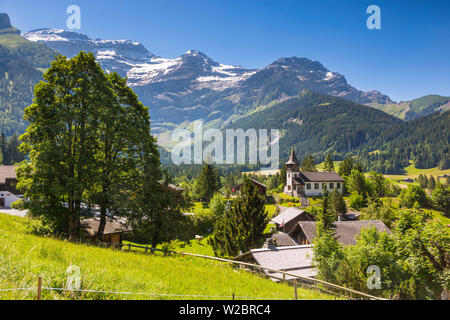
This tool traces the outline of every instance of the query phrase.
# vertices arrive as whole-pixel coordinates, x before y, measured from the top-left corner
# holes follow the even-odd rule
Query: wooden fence
[[[239,261],[185,252],[178,252],[170,250],[166,250],[139,245],[114,243],[104,243],[100,242],[99,245],[103,247],[109,247],[122,249],[125,247],[128,251],[132,251],[132,248],[137,248],[144,249],[145,254],[152,253],[156,251],[166,254],[174,254],[184,256],[189,256],[223,262],[233,265],[243,266],[248,268],[251,270],[261,270],[260,274],[269,278],[273,278],[285,282],[290,282],[294,287],[294,295],[297,299],[297,287],[299,285],[316,289],[325,293],[343,296],[340,292],[344,292],[346,298],[352,298],[359,297],[360,299],[381,300],[389,300],[387,299],[375,296],[331,283],[318,279],[296,275],[285,271],[270,268],[246,262]],[[268,272],[282,274],[282,279],[274,276],[268,275]],[[286,277],[291,277],[294,279],[286,280]],[[330,291],[329,289],[338,291],[339,292]]]

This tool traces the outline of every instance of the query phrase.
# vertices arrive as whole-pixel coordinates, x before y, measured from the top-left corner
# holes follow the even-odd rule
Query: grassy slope
[[[175,257],[149,256],[133,253],[129,253],[65,242],[55,239],[31,235],[26,232],[26,219],[0,214],[0,288],[36,287],[36,275],[43,276],[43,287],[64,287],[66,282],[66,270],[72,264],[80,266],[82,277],[82,289],[165,294],[223,296],[229,297],[234,293],[238,297],[293,299],[293,287],[275,283],[244,271],[234,270],[228,265],[213,261],[189,257]],[[43,299],[64,299],[68,298],[85,299],[182,299],[182,297],[131,295],[114,295],[102,293],[85,293],[77,297],[43,290]],[[0,292],[0,299],[34,299],[36,292],[32,291]],[[303,299],[326,299],[330,296],[321,295],[314,291],[301,289],[298,296]],[[195,297],[184,297],[189,300]]]

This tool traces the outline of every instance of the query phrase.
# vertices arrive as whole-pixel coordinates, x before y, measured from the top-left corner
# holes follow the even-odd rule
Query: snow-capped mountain
[[[38,29],[22,35],[33,42],[40,42],[68,57],[74,56],[81,50],[93,52],[101,66],[108,71],[115,71],[123,76],[127,76],[129,85],[136,91],[143,103],[150,106],[152,118],[158,122],[171,122],[176,124],[188,120],[202,119],[209,120],[220,119],[222,124],[236,115],[243,115],[256,108],[297,95],[305,89],[339,97],[365,104],[374,103],[388,103],[392,102],[388,97],[376,91],[362,92],[349,85],[343,75],[329,71],[319,62],[303,58],[282,58],[262,69],[252,70],[237,66],[220,64],[199,51],[191,50],[174,59],[162,58],[150,52],[139,42],[124,40],[93,40],[81,33],[55,29]]]

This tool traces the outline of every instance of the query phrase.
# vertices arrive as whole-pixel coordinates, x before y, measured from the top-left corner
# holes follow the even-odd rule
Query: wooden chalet
[[[315,219],[312,215],[305,211],[297,208],[292,207],[286,209],[279,213],[276,217],[272,218],[271,222],[275,224],[278,231],[283,231],[281,232],[289,233],[296,224],[300,221],[315,221]]]
[[[256,186],[261,196],[266,196],[267,188],[267,186],[263,184],[258,181],[253,179],[249,179],[252,183],[252,184]],[[244,184],[241,184],[233,188],[233,191],[234,193],[239,192],[243,185]]]
[[[381,220],[364,220],[362,221],[335,221],[335,235],[338,241],[339,242],[344,245],[352,245],[356,244],[356,238],[363,228],[375,227],[378,231],[383,232],[392,233]],[[316,222],[306,221],[300,221],[289,233],[296,243],[305,245],[306,244],[311,244],[316,237]]]

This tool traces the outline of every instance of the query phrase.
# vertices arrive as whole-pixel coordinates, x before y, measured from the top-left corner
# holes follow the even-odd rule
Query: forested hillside
[[[282,163],[293,146],[300,159],[311,153],[317,162],[322,162],[328,153],[333,155],[334,160],[341,160],[346,156],[357,156],[367,169],[371,169],[386,173],[400,173],[412,160],[417,168],[429,168],[438,166],[442,169],[447,169],[449,165],[450,112],[441,113],[406,122],[375,109],[338,98],[319,94],[308,91],[296,98],[291,99],[259,112],[252,114],[233,123],[229,128],[267,128],[280,129],[282,136],[280,143],[280,156]]]
[[[396,173],[401,172],[402,168],[408,166],[412,160],[415,167],[422,169],[430,168],[438,166],[442,170],[450,168],[450,111],[446,111],[448,112],[435,114],[406,122],[398,126],[394,126],[385,130],[379,135],[372,138],[364,149],[357,155],[367,168],[386,173]]]
[[[32,103],[34,86],[41,80],[43,71],[48,68],[56,53],[42,44],[32,42],[23,38],[15,32],[9,32],[10,28],[0,31],[0,132],[10,136],[15,133],[20,134],[24,132],[27,126],[23,118],[23,109]]]
[[[400,125],[403,121],[381,111],[343,99],[320,94],[309,91],[305,91],[297,98],[290,99],[274,106],[241,119],[231,124],[229,128],[281,129],[280,154],[281,159],[287,158],[290,149],[294,147],[299,158],[303,158],[312,152],[317,160],[321,162],[325,157],[327,153],[334,153],[335,158],[341,158],[363,146],[375,136],[395,125]]]

